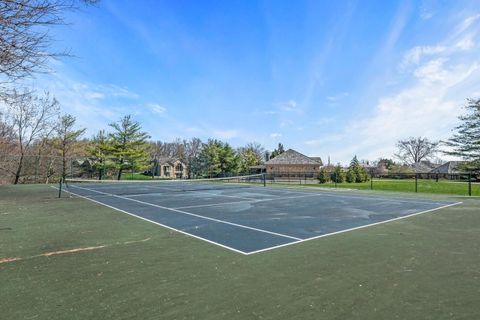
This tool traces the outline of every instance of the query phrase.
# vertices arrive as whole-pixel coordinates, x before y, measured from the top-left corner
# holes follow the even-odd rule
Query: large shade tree
[[[435,141],[431,141],[427,138],[423,137],[411,137],[404,140],[397,141],[397,153],[394,155],[403,162],[407,164],[411,164],[418,163],[423,160],[429,160],[435,155],[438,150],[439,142]]]

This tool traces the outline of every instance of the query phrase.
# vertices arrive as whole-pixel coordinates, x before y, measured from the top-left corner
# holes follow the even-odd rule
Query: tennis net
[[[84,196],[132,195],[145,194],[157,194],[175,192],[192,192],[206,190],[211,190],[247,188],[258,186],[265,186],[264,174],[251,175],[221,178],[199,179],[154,180],[99,180],[77,179],[66,179],[62,184],[61,189],[68,192]]]

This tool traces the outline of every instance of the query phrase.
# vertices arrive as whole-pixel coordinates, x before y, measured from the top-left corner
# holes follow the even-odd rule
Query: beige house
[[[187,165],[181,160],[176,158],[167,158],[158,158],[157,165],[155,169],[155,176],[159,176],[161,178],[168,178],[177,179],[186,178],[188,175],[187,169]]]
[[[309,157],[298,152],[292,149],[288,149],[288,150],[265,163],[266,173],[313,173],[318,172],[320,168],[323,164],[320,157]]]

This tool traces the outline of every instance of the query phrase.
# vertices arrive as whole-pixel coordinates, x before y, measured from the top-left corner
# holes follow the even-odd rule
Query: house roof
[[[414,172],[419,173],[424,173],[431,172],[431,170],[436,168],[436,165],[428,161],[421,161],[410,165],[410,167]]]
[[[173,166],[175,162],[181,162],[183,164],[185,163],[180,159],[176,158],[164,157],[159,157],[158,160],[158,164],[162,165],[165,164],[169,164]]]
[[[288,149],[288,150],[272,159],[271,159],[264,164],[268,165],[322,165],[321,160],[319,161],[302,154],[292,149]]]
[[[458,166],[465,163],[465,161],[450,161],[446,163],[430,171],[430,172],[435,173],[445,173],[449,174],[454,173],[458,173],[462,171],[458,169]]]

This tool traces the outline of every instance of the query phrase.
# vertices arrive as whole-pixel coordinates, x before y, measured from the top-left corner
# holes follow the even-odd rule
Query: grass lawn
[[[0,186],[0,307],[2,319],[143,319],[433,319],[480,319],[480,198],[432,195],[427,197],[463,202],[463,204],[409,218],[248,256],[241,255],[193,238],[189,237],[79,198],[56,198],[57,191],[45,185],[25,185],[21,186]],[[409,194],[404,196],[413,197],[422,195]]]
[[[435,180],[418,180],[418,192],[423,193],[449,194],[458,195],[468,195],[468,182],[459,182],[443,180],[439,180],[439,182],[435,182]],[[403,192],[415,192],[415,180],[411,179],[399,180],[388,180],[374,179],[373,184],[373,190],[379,190]],[[371,190],[371,181],[360,183],[338,183],[337,188],[349,188],[363,190]],[[480,183],[472,183],[472,196],[480,196]],[[330,182],[325,184],[314,184],[314,186],[323,187],[335,187],[334,183]]]

